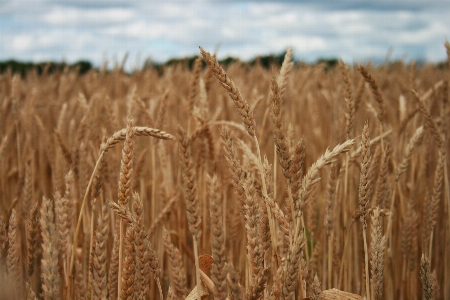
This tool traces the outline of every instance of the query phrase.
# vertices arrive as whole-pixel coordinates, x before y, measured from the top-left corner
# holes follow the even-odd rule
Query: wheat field
[[[71,70],[38,73],[32,71],[23,76],[5,72],[0,77],[0,299],[382,299],[450,299],[450,200],[448,148],[449,116],[450,45],[446,42],[449,61],[446,65],[393,63],[381,65],[349,65],[341,61],[337,67],[293,63],[291,50],[287,51],[282,67],[273,64],[269,69],[237,62],[223,69],[212,54],[201,48],[193,68],[180,64],[166,67],[160,71],[147,67],[127,75],[119,66],[111,70],[92,70],[82,76]]]

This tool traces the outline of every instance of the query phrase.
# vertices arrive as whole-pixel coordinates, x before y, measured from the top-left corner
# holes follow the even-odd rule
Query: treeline
[[[82,75],[92,69],[98,70],[99,68],[94,67],[92,63],[86,60],[79,61],[72,64],[68,64],[64,62],[41,62],[37,63],[29,62],[25,62],[14,60],[10,60],[6,61],[0,61],[0,74],[9,71],[15,74],[21,74],[23,77],[28,71],[35,70],[38,74],[59,72],[68,69],[71,71],[75,71]],[[169,66],[177,66],[192,69],[197,56],[192,56],[190,57],[169,59],[169,60],[163,63],[158,63],[151,60],[150,59],[145,61],[142,67],[144,69],[153,68],[162,74],[164,69]],[[283,53],[258,56],[248,61],[242,63],[249,66],[259,65],[266,69],[270,69],[273,66],[281,66],[286,52]],[[338,58],[332,58],[328,59],[320,59],[315,62],[326,64],[327,68],[333,68],[338,62]],[[236,62],[241,62],[240,59],[233,57],[228,57],[218,61],[222,66],[226,67]],[[126,59],[125,57],[121,64],[116,64],[115,67],[123,68]],[[302,62],[297,62],[298,64],[302,64]]]
[[[258,56],[248,61],[243,62],[239,58],[233,57],[227,57],[218,61],[220,65],[226,67],[234,63],[239,62],[245,65],[251,66],[260,65],[265,69],[269,69],[273,66],[281,67],[283,60],[285,56],[286,52],[282,52],[284,53]],[[148,61],[144,64],[144,68],[148,68],[151,67],[159,69],[163,69],[164,67],[177,65],[178,66],[183,66],[192,69],[196,60],[197,56],[190,56],[192,57],[178,58],[171,59],[166,62],[162,64],[158,64],[150,61]],[[324,63],[327,68],[332,68],[337,65],[339,60],[336,58],[321,58],[312,64]],[[297,61],[296,64],[308,64],[305,62]],[[206,64],[204,61],[204,67]]]
[[[0,73],[3,73],[9,70],[13,73],[17,73],[23,76],[28,72],[35,69],[38,74],[48,73],[52,73],[58,71],[62,71],[66,69],[72,70],[76,70],[80,74],[84,74],[94,67],[91,62],[83,60],[76,62],[72,64],[68,64],[64,62],[42,62],[38,63],[17,61],[15,60],[9,60],[7,61],[0,61]]]
[[[15,74],[17,73],[23,76],[30,70],[35,70],[38,74],[59,72],[65,70],[76,71],[81,75],[93,69],[100,70],[101,68],[94,67],[92,63],[86,60],[81,60],[72,64],[68,64],[64,62],[41,62],[37,63],[29,62],[25,62],[14,60],[0,61],[0,74],[9,70]],[[221,66],[226,67],[234,63],[239,62],[247,66],[252,67],[258,65],[268,70],[275,66],[281,67],[286,52],[283,53],[258,56],[248,61],[242,61],[238,58],[234,57],[227,57],[218,61]],[[169,66],[173,66],[185,68],[192,70],[197,56],[189,56],[191,57],[177,58],[170,59],[163,63],[157,63],[148,58],[142,65],[141,69],[156,69],[160,75],[163,73],[165,68]],[[294,64],[299,65],[309,65],[324,64],[327,70],[334,68],[339,62],[338,58],[320,58],[313,63],[309,63],[302,61],[295,61]],[[114,69],[118,68],[124,70],[124,66],[129,55],[126,55],[120,64],[118,61],[114,65]],[[404,63],[401,61],[390,61],[386,63],[392,67]],[[447,64],[443,61],[435,65],[440,69],[446,68]],[[420,66],[427,63],[420,60],[415,63]],[[106,62],[102,68],[106,69],[108,64]],[[203,61],[204,67],[206,67],[206,63]]]

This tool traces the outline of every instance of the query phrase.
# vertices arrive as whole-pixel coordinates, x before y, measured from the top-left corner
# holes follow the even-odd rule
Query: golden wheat
[[[119,66],[110,71],[93,70],[83,75],[70,71],[43,72],[31,71],[21,77],[8,72],[0,74],[0,299],[7,299],[323,299],[450,299],[450,239],[450,195],[448,151],[450,126],[448,106],[450,66],[395,63],[378,66],[349,66],[341,60],[336,68],[321,64],[310,66],[295,62],[290,48],[281,66],[273,64],[270,69],[238,62],[226,67],[220,66],[215,56],[201,48],[192,70],[183,63],[157,70],[147,67],[127,75]]]

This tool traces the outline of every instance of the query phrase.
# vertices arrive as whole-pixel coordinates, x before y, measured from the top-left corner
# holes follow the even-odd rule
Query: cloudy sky
[[[212,0],[182,1],[167,0],[155,1],[131,0],[126,1],[112,0],[0,0],[0,60],[13,59],[32,61],[54,60],[72,62],[85,58],[98,66],[105,60],[121,59],[128,51],[130,67],[150,57],[154,61],[162,62],[173,57],[182,57],[198,54],[198,45],[212,52],[220,42],[219,58],[231,55],[245,60],[259,54],[280,53],[292,45],[297,59],[312,61],[322,58],[340,57],[348,62],[370,60],[383,60],[390,51],[392,59],[439,61],[445,60],[445,50],[443,43],[450,38],[450,0],[406,0],[402,1],[386,0],[369,1],[365,0],[327,1],[323,0],[307,1],[240,1]]]

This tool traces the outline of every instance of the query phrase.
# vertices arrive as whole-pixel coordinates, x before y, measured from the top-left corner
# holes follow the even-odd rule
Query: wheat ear
[[[334,149],[331,152],[328,148],[323,155],[319,157],[315,163],[309,168],[307,173],[304,175],[301,186],[299,199],[295,204],[295,214],[296,220],[302,220],[302,215],[303,208],[307,203],[310,198],[312,189],[315,184],[320,180],[320,173],[323,167],[333,162],[338,155],[349,151],[352,145],[354,145],[355,141],[354,139],[350,139],[341,144],[336,145]],[[298,238],[300,231],[300,226],[301,222],[297,221],[295,228],[294,239]]]
[[[227,275],[228,286],[229,296],[227,299],[242,299],[241,295],[242,293],[242,289],[239,283],[239,276],[238,274],[231,265],[226,265],[228,266]]]
[[[379,175],[376,191],[376,201],[377,205],[381,208],[388,208],[388,199],[389,195],[388,186],[388,171],[389,163],[391,152],[390,144],[386,142],[383,152],[382,161],[380,166]]]
[[[25,219],[28,215],[30,211],[34,201],[33,188],[33,177],[31,165],[31,159],[29,159],[25,164],[25,170],[23,191],[22,202],[22,214],[24,218]]]
[[[380,123],[381,124],[382,124],[385,113],[385,102],[384,97],[380,90],[377,82],[373,76],[369,73],[367,69],[360,65],[359,64],[358,69],[358,70],[363,77],[366,82],[370,85],[374,98],[378,105],[378,109],[377,116]]]
[[[297,238],[291,246],[289,250],[287,258],[285,262],[282,281],[283,283],[282,295],[282,299],[287,299],[291,300],[294,299],[295,293],[295,288],[298,281],[299,272],[300,264],[300,259],[302,255],[302,250],[305,244],[305,240],[302,235],[301,237]]]
[[[193,165],[190,142],[185,132],[180,127],[178,131],[180,138],[180,157],[182,172],[182,181],[184,189],[186,204],[187,218],[190,231],[193,237],[194,256],[195,260],[196,270],[197,295],[198,299],[201,299],[200,290],[200,273],[198,257],[198,242],[201,236],[201,220],[200,206],[197,193],[196,177],[195,170]]]
[[[158,287],[160,298],[162,300],[163,300],[163,296],[162,289],[160,281],[161,275],[161,269],[156,253],[151,244],[150,240],[148,236],[145,237],[146,248],[149,250],[146,252],[147,260],[149,263],[150,269],[153,274],[154,274],[154,278],[156,281]]]
[[[60,277],[58,259],[58,236],[56,230],[54,221],[53,202],[51,199],[43,197],[40,213],[41,217],[40,221],[41,225],[41,231],[43,242],[43,246],[42,244],[43,251],[41,263],[41,273],[43,296],[45,300],[60,299]]]
[[[14,281],[14,292],[17,298],[22,298],[22,281],[20,261],[20,245],[18,241],[19,230],[17,229],[18,223],[16,215],[16,210],[14,207],[11,212],[9,220],[8,235],[8,249],[7,253],[6,266],[9,278]]]
[[[219,82],[227,91],[230,97],[233,101],[244,124],[246,125],[248,133],[253,137],[255,137],[255,130],[256,126],[253,114],[246,100],[242,96],[239,90],[223,69],[218,63],[216,58],[206,51],[201,47],[200,48],[201,54]]]
[[[342,59],[339,60],[339,65],[341,72],[345,88],[345,94],[344,98],[346,106],[346,110],[345,114],[346,120],[346,128],[347,140],[351,137],[354,126],[355,112],[355,102],[352,94],[352,90],[348,68]]]
[[[288,48],[288,50],[287,50],[281,67],[280,74],[277,79],[277,85],[279,86],[280,90],[280,97],[282,97],[286,89],[288,76],[290,71],[295,63],[292,62],[292,58],[293,52],[292,48]]]
[[[81,257],[77,257],[75,264],[75,276],[74,289],[75,299],[79,299],[84,300],[86,295],[87,291],[84,273],[82,264],[80,261]]]
[[[435,288],[436,284],[432,277],[431,267],[428,259],[426,255],[422,254],[420,267],[420,278],[422,283],[423,299],[426,300],[434,300],[435,298]]]
[[[223,225],[223,215],[222,198],[220,195],[220,191],[217,176],[214,174],[211,178],[208,174],[206,178],[208,189],[208,197],[210,200],[211,233],[211,240],[213,263],[211,267],[211,277],[217,289],[217,293],[216,297],[223,300],[226,296],[226,290],[225,251],[225,235]]]
[[[135,292],[138,299],[144,299],[148,293],[149,285],[149,257],[148,252],[151,250],[146,246],[148,246],[145,240],[145,235],[143,213],[143,205],[142,201],[137,193],[133,193],[133,200],[134,198],[133,205],[135,220],[134,224],[135,238],[134,242],[135,244],[136,260],[135,267]]]
[[[438,148],[442,148],[443,144],[443,140],[442,135],[437,125],[434,121],[429,111],[421,99],[417,92],[413,91],[411,91],[417,104],[420,111],[425,119],[425,125],[431,132],[435,140],[438,147]]]
[[[419,129],[418,127],[408,143],[404,152],[402,160],[400,164],[397,168],[396,175],[396,182],[398,182],[403,174],[405,173],[408,167],[413,153],[418,147],[422,139],[424,133],[423,126],[419,127]]]
[[[290,184],[291,178],[290,168],[292,163],[291,160],[291,156],[289,152],[289,146],[287,141],[285,132],[282,127],[281,104],[281,91],[276,80],[272,78],[271,85],[271,91],[270,95],[271,105],[271,118],[273,126],[273,132],[275,145],[278,158],[280,164],[282,168],[282,172],[285,177]]]
[[[128,205],[130,199],[131,193],[131,179],[133,171],[134,142],[133,119],[129,118],[127,122],[127,128],[124,146],[122,150],[122,156],[121,163],[119,184],[118,201],[118,205],[122,208],[126,209]],[[124,281],[122,274],[123,270],[122,261],[123,263],[124,227],[123,218],[121,218],[120,221],[119,238],[120,236],[119,251],[118,288],[118,292],[121,296],[127,294],[126,287],[123,291],[122,285]],[[132,231],[128,232],[126,233],[132,235]],[[134,249],[128,249],[128,251],[132,251]]]
[[[244,170],[242,168],[241,163],[238,158],[234,147],[233,140],[230,135],[229,131],[224,127],[222,127],[221,132],[221,138],[225,154],[225,158],[229,165],[229,169],[232,176],[232,183],[235,188],[235,192],[238,200],[240,209],[243,210],[244,208],[245,196],[245,192],[243,186],[243,181],[246,175]]]
[[[195,100],[196,97],[199,91],[199,83],[200,73],[202,65],[202,61],[203,61],[201,56],[197,57],[194,63],[193,72],[192,78],[189,86],[188,101],[188,108],[190,113],[192,113],[194,108]]]
[[[320,299],[321,287],[317,274],[315,274],[313,282],[311,285],[311,292],[310,299],[313,300],[318,300]]]
[[[369,254],[368,253],[366,233],[367,227],[367,210],[370,199],[370,192],[371,194],[370,186],[371,180],[370,167],[371,161],[370,148],[370,144],[369,129],[367,121],[363,129],[361,144],[361,154],[362,158],[361,165],[361,171],[359,187],[359,195],[358,200],[359,204],[358,209],[358,213],[363,222],[363,233],[364,245],[365,265],[366,289],[367,300],[370,300],[369,273],[368,258]]]
[[[440,148],[439,153],[438,160],[436,168],[433,188],[433,192],[430,210],[431,214],[430,215],[431,218],[430,223],[431,232],[430,236],[429,255],[430,262],[432,258],[432,251],[433,235],[435,226],[437,222],[437,217],[442,188],[443,178],[445,160],[445,150]]]
[[[169,257],[169,262],[171,270],[171,277],[170,282],[172,289],[173,293],[176,295],[177,299],[184,299],[186,296],[186,280],[185,269],[182,263],[181,255],[179,251],[172,243],[170,239],[170,236],[164,226],[163,229],[163,241],[165,250]]]
[[[37,257],[37,249],[38,245],[37,243],[39,231],[39,222],[40,218],[39,213],[39,205],[37,202],[30,211],[27,223],[27,243],[28,265],[28,276],[31,277],[34,271],[34,265],[36,261]]]
[[[113,243],[113,247],[109,264],[107,280],[108,280],[108,294],[110,299],[117,299],[117,291],[118,283],[117,285],[118,278],[119,244],[120,246],[119,233],[119,222],[116,217],[115,223]]]
[[[299,201],[299,192],[301,185],[301,181],[303,174],[303,168],[305,160],[306,154],[306,150],[305,144],[303,139],[299,139],[301,140],[294,146],[292,157],[292,165],[290,169],[292,201],[292,202],[289,208],[290,213],[287,213],[288,217],[292,220],[292,224],[295,224],[294,205],[296,203]]]
[[[66,287],[68,284],[68,278],[66,261],[68,238],[69,236],[70,224],[71,226],[69,217],[70,213],[69,208],[70,210],[70,199],[65,197],[61,197],[58,191],[55,194],[55,211],[56,223],[58,235],[58,248],[61,254],[63,263],[64,277],[65,282],[64,283]]]
[[[263,271],[264,261],[264,257],[261,244],[261,238],[258,231],[259,227],[259,222],[260,217],[254,184],[253,185],[254,180],[253,176],[249,176],[244,183],[244,188],[246,197],[245,204],[245,226],[247,237],[247,248],[249,260],[251,267],[251,279],[250,288],[247,292],[247,299],[251,295],[258,297],[255,293],[257,290],[258,282],[260,277],[264,277]]]
[[[120,298],[129,300],[134,299],[134,295],[136,286],[135,280],[136,274],[136,268],[135,261],[136,257],[135,242],[135,231],[133,226],[129,225],[126,231],[124,255],[124,259],[122,267],[121,278],[120,276],[118,280],[122,282],[121,286],[121,290],[119,290]]]
[[[107,242],[109,231],[109,210],[107,205],[103,202],[101,212],[98,216],[95,242],[93,268],[92,274],[93,272],[94,299],[103,299],[107,298],[108,289],[107,284],[107,273],[106,269],[107,267],[106,263],[107,253]]]

